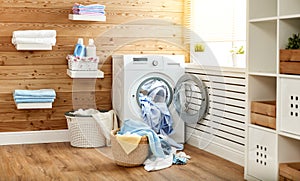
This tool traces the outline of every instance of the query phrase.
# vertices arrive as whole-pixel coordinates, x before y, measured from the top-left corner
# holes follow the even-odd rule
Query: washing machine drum
[[[140,97],[147,96],[152,102],[156,103],[160,103],[165,102],[169,108],[172,101],[176,110],[176,111],[184,122],[188,124],[194,124],[201,120],[205,115],[207,111],[208,105],[208,96],[206,88],[200,78],[194,75],[190,74],[186,74],[180,78],[176,84],[174,90],[167,81],[158,77],[149,78],[143,81],[140,85],[137,91],[137,102],[141,108]]]

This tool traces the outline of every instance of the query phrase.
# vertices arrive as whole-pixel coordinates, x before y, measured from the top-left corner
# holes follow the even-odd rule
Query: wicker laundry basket
[[[137,148],[133,151],[127,155],[126,153],[118,142],[115,135],[116,135],[119,130],[119,129],[115,130],[112,130],[111,133],[111,147],[113,156],[117,165],[127,167],[134,167],[142,165],[148,156],[149,152],[149,147],[148,140],[146,136],[142,136],[142,137]]]
[[[75,147],[89,148],[96,147],[101,147],[106,145],[106,140],[103,134],[101,129],[96,121],[92,116],[83,116],[73,115],[72,112],[66,112],[65,115],[67,122],[69,132],[70,140],[70,144]]]

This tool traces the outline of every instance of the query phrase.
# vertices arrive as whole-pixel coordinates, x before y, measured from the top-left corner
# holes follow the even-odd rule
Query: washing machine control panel
[[[157,66],[158,65],[158,61],[157,60],[153,60],[152,63],[153,66]]]
[[[126,70],[135,70],[133,71],[139,70],[137,71],[146,70],[163,70],[164,68],[165,62],[163,58],[163,56],[155,55],[127,55],[125,56],[128,58],[124,59],[124,65],[126,65],[127,66],[123,68]]]

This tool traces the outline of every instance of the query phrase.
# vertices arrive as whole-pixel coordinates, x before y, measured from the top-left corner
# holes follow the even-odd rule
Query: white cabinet
[[[279,54],[280,50],[285,48],[289,37],[296,33],[300,33],[300,0],[247,0],[248,23],[247,30],[247,88],[248,111],[247,122],[247,136],[245,166],[245,179],[250,180],[279,180],[279,164],[289,162],[300,162],[300,75],[290,75],[280,74],[280,65]],[[265,101],[268,100],[276,100],[276,130],[257,125],[251,124],[251,101]]]
[[[279,93],[280,93],[279,97],[280,103],[278,111],[279,110],[280,111],[279,118],[279,131],[282,132],[286,133],[293,134],[300,137],[300,83],[299,85],[300,81],[299,79],[285,78],[280,78],[279,80],[280,88]],[[299,153],[300,155],[300,151],[299,149]]]
[[[248,134],[252,136],[250,138],[249,136],[248,155],[248,173],[251,175],[258,177],[262,180],[276,180],[276,174],[277,170],[276,147],[276,133],[269,131],[253,128],[255,127],[251,127],[250,126]]]

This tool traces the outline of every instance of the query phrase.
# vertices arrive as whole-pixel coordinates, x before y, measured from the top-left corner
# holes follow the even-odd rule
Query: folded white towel
[[[51,44],[53,47],[56,43],[56,38],[29,38],[17,37],[13,37],[12,40],[12,44],[16,45],[17,44]]]
[[[13,33],[13,37],[31,38],[55,38],[56,36],[56,30],[17,30],[19,31],[14,31]]]

